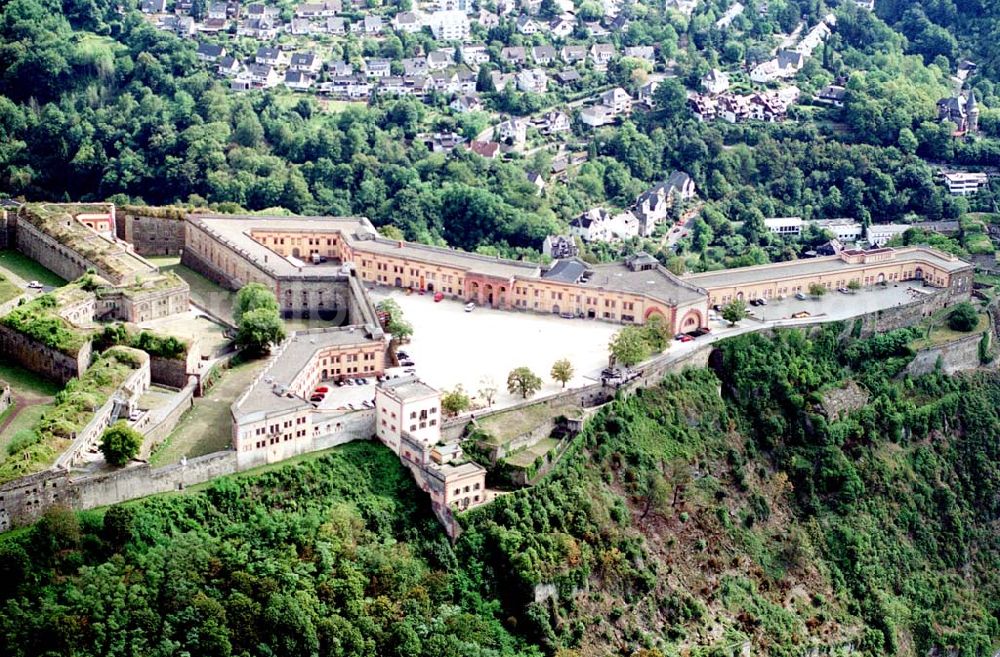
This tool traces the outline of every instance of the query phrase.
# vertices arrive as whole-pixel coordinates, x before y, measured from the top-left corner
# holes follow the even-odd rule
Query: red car
[[[444,294],[440,292],[438,292],[434,294],[434,300],[435,302],[439,302],[443,300],[444,296]]]
[[[326,386],[319,386],[321,387],[317,387],[314,391],[314,394],[319,393],[325,393],[329,392],[329,388]]]
[[[693,336],[687,335],[686,334],[677,339],[681,342],[689,342],[694,340]]]

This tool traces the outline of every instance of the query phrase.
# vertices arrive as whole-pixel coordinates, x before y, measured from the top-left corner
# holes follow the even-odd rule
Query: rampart
[[[9,327],[0,324],[0,354],[27,369],[64,385],[70,379],[79,377],[85,372],[91,361],[92,345],[90,341],[85,342],[76,355],[67,354],[47,346]]]
[[[185,212],[174,208],[147,208],[126,206],[116,214],[116,235],[133,246],[137,255],[146,256],[179,255],[183,253],[185,242]]]

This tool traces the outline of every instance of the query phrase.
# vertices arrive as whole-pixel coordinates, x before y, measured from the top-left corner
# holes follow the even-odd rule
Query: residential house
[[[536,172],[528,171],[526,175],[528,182],[532,184],[536,189],[539,196],[543,195],[546,184],[544,178]]]
[[[940,99],[937,103],[938,117],[939,121],[947,121],[953,123],[956,127],[956,134],[974,133],[978,131],[978,124],[980,112],[976,100],[974,91],[970,90],[967,96],[960,94],[952,97]]]
[[[225,20],[229,17],[228,6],[227,2],[211,2],[208,7],[206,16],[208,19]]]
[[[476,18],[477,22],[484,28],[488,30],[495,27],[498,27],[500,23],[500,17],[496,14],[481,8]]]
[[[328,62],[328,68],[332,77],[347,77],[353,75],[354,70],[352,65],[342,60]]]
[[[453,56],[455,51],[449,49],[438,49],[428,53],[427,58],[427,66],[430,71],[439,71],[445,69],[454,64]]]
[[[194,4],[193,0],[176,0],[174,4],[174,13],[178,16],[189,16],[192,12]]]
[[[714,120],[719,114],[719,105],[716,100],[709,96],[695,93],[689,95],[687,103],[689,107],[699,121],[705,122]]]
[[[838,85],[829,85],[815,94],[814,100],[819,103],[826,104],[836,107],[843,107],[846,94],[846,88]]]
[[[614,58],[616,53],[614,45],[609,43],[595,43],[590,47],[589,56],[596,70],[606,70],[608,65]]]
[[[421,139],[430,152],[450,152],[466,140],[458,134],[453,132],[444,132],[442,133],[436,133],[432,135],[426,135]]]
[[[861,238],[863,234],[863,225],[849,219],[840,218],[832,219],[814,220],[810,222],[817,227],[830,233],[840,242],[855,242]]]
[[[656,105],[655,95],[660,83],[657,81],[653,80],[640,87],[638,91],[638,101],[642,104],[651,109],[655,109]]]
[[[371,36],[381,34],[384,30],[382,17],[368,14],[364,16],[363,24],[363,34]]]
[[[988,178],[986,174],[981,172],[942,172],[941,175],[950,193],[954,195],[960,195],[965,196],[974,194],[984,187],[988,186]]]
[[[197,48],[196,55],[199,60],[205,62],[215,62],[226,55],[226,49],[220,45],[205,43],[200,43]]]
[[[490,58],[489,52],[487,48],[483,43],[462,46],[460,50],[462,61],[472,69],[477,70],[480,65],[489,62]]]
[[[600,103],[610,109],[613,116],[626,115],[631,113],[632,109],[632,97],[624,90],[620,86],[602,93],[599,97]]]
[[[604,126],[613,122],[615,116],[610,107],[601,104],[583,108],[580,112],[579,116],[581,123],[593,128]]]
[[[584,213],[570,223],[570,233],[587,242],[613,242],[631,238],[639,235],[639,220],[629,210],[613,215],[604,208],[594,208]]]
[[[797,236],[801,235],[803,224],[803,220],[799,217],[786,217],[764,218],[764,226],[772,233],[782,236]]]
[[[477,75],[471,71],[463,69],[459,69],[456,74],[457,78],[458,92],[464,94],[472,94],[476,93]]]
[[[217,34],[227,29],[228,29],[228,21],[224,19],[209,18],[197,26],[198,31],[207,34]]]
[[[500,143],[493,141],[472,141],[469,146],[470,151],[487,159],[496,159],[499,153],[500,147]]]
[[[522,13],[518,18],[516,22],[516,27],[517,31],[525,35],[532,35],[538,33],[539,29],[538,23],[530,17]]]
[[[563,61],[569,64],[574,64],[586,60],[587,56],[587,50],[585,46],[573,45],[562,46],[560,52],[560,56]]]
[[[249,71],[245,70],[241,70],[233,76],[230,82],[230,91],[239,92],[247,91],[253,88],[253,83]]]
[[[239,61],[234,57],[228,55],[221,57],[218,61],[217,70],[218,74],[227,77],[235,77],[243,68]]]
[[[579,249],[575,241],[568,235],[550,235],[545,238],[542,247],[542,253],[554,260],[574,258],[579,256]]]
[[[298,91],[305,91],[309,89],[313,86],[314,82],[313,76],[306,72],[293,70],[290,70],[285,73],[284,84],[287,88]]]
[[[296,53],[291,56],[290,65],[291,70],[308,74],[313,75],[319,72],[322,66],[320,59],[313,53],[307,52],[305,53]]]
[[[265,89],[274,87],[281,81],[281,77],[273,65],[268,64],[252,63],[247,68],[253,87]]]
[[[561,133],[570,131],[571,127],[569,116],[564,112],[556,110],[547,112],[542,116],[538,123],[539,130],[542,134],[549,135]]]
[[[569,85],[574,84],[580,81],[581,77],[578,71],[574,68],[566,68],[555,75],[555,80],[561,85]]]
[[[728,28],[736,18],[740,16],[746,8],[741,2],[734,2],[715,23],[715,28],[719,30],[724,30]]]
[[[730,123],[741,123],[749,120],[751,112],[749,96],[726,94],[717,98],[717,115],[724,120]]]
[[[715,95],[723,93],[729,89],[730,85],[730,80],[727,74],[718,69],[713,68],[702,78],[701,83],[706,92]]]
[[[675,11],[685,16],[690,16],[698,5],[700,0],[665,0],[665,9],[669,11]]]
[[[175,33],[179,38],[188,38],[195,34],[197,26],[193,18],[189,16],[168,16],[163,18],[159,25],[162,30]]]
[[[655,49],[651,46],[633,46],[631,47],[626,47],[624,51],[624,56],[640,60],[651,64],[655,64]]]
[[[464,94],[456,97],[449,105],[451,109],[458,113],[462,113],[483,110],[483,104],[478,96],[469,94]]]
[[[527,122],[523,120],[513,118],[502,122],[495,127],[495,137],[497,141],[516,147],[523,145],[526,141]]]
[[[290,23],[290,31],[292,35],[299,36],[303,36],[311,34],[315,28],[313,23],[309,19],[301,18],[293,18]]]
[[[338,17],[331,17],[326,19],[325,28],[325,32],[332,35],[339,36],[345,35],[347,32],[347,25],[344,18]]]
[[[556,59],[557,55],[555,48],[549,45],[533,46],[532,49],[532,59],[537,64],[545,66],[551,64]]]
[[[321,83],[318,87],[319,91],[326,93],[334,97],[338,98],[355,100],[363,98],[367,98],[370,94],[371,88],[368,82],[363,78],[352,76],[346,76],[344,77],[334,77],[329,82]]]
[[[391,63],[389,59],[379,58],[365,59],[365,75],[368,77],[382,78],[387,77],[391,74]]]
[[[429,72],[427,57],[413,57],[403,59],[402,63],[404,70],[404,74],[408,76],[425,75]]]
[[[502,17],[511,13],[517,8],[517,0],[497,0],[496,4],[497,14]]]
[[[516,66],[525,64],[527,60],[526,51],[524,47],[518,46],[509,46],[501,49],[501,60]],[[498,90],[503,87],[497,87]]]
[[[339,14],[342,10],[342,4],[340,0],[327,0],[323,2],[314,2],[299,4],[296,9],[295,14],[296,17],[305,19],[326,18]]]
[[[273,40],[278,35],[278,28],[272,19],[268,18],[247,18],[239,23],[237,30],[237,35],[267,41]]]
[[[783,49],[777,52],[777,57],[757,65],[750,72],[750,77],[753,82],[762,83],[770,82],[775,80],[794,77],[803,66],[805,59],[801,52]]]
[[[527,69],[519,71],[516,75],[516,83],[519,90],[526,92],[542,94],[547,90],[547,85],[548,79],[544,71],[538,67],[534,69]]]
[[[276,19],[280,16],[281,10],[278,6],[266,5],[262,3],[254,3],[247,6],[246,11],[246,17],[252,19]]]
[[[470,30],[470,23],[467,15],[464,11],[454,10],[435,12],[428,17],[428,23],[436,40],[441,41],[463,41],[469,38]]]
[[[516,86],[515,75],[513,74],[505,74],[498,71],[491,71],[490,74],[492,85],[497,92],[503,91],[507,86],[512,85]]]
[[[422,19],[415,12],[407,11],[396,13],[392,21],[393,29],[398,32],[407,33],[415,33],[421,30],[423,23]]]
[[[286,61],[284,53],[277,47],[262,46],[257,49],[254,61],[257,64],[263,64],[273,66],[279,66],[284,65]]]
[[[553,37],[563,39],[568,37],[574,32],[576,21],[558,17],[550,20],[547,27],[549,32]]]
[[[166,0],[142,0],[140,7],[142,13],[152,14],[165,12],[167,3]]]

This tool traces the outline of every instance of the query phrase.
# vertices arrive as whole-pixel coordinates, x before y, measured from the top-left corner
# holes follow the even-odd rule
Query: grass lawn
[[[936,325],[932,328],[929,336],[925,337],[919,338],[911,343],[911,347],[916,350],[923,349],[939,345],[973,335],[978,335],[989,328],[989,317],[985,314],[980,314],[978,326],[973,331],[967,332],[954,331],[947,326],[947,320],[944,320],[940,325]]]
[[[267,361],[263,359],[240,364],[226,371],[205,397],[195,398],[194,407],[186,412],[170,436],[151,456],[150,461],[154,468],[179,461],[182,456],[195,457],[225,449],[231,444],[232,428],[230,406],[246,388]]]
[[[562,403],[540,404],[499,413],[478,421],[479,427],[491,436],[490,444],[501,445],[532,430],[550,419],[563,415],[578,413],[579,407],[567,401]]]
[[[529,447],[518,452],[512,456],[505,459],[508,464],[522,468],[526,468],[533,464],[538,457],[547,453],[558,445],[559,441],[553,438],[546,438],[541,440],[533,446]]]
[[[38,396],[53,396],[63,388],[55,382],[40,376],[19,366],[0,360],[0,379],[9,383],[15,395],[20,393]]]
[[[7,427],[0,431],[0,463],[7,458],[7,446],[15,434],[21,430],[33,428],[45,413],[54,407],[54,403],[43,403],[39,402],[25,405],[16,405],[7,411],[0,419],[1,426],[11,413],[17,414]]]
[[[14,250],[0,250],[0,272],[7,271],[27,281],[37,280],[44,285],[59,287],[65,285],[66,281],[40,264]]]
[[[22,289],[1,275],[0,276],[0,304],[4,303],[20,295],[23,291]]]

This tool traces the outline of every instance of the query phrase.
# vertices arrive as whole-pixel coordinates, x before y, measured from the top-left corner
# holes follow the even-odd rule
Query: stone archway
[[[402,285],[402,281],[400,277],[396,277],[394,281],[394,286],[398,288],[403,286]]]
[[[876,282],[879,284],[884,284],[886,279],[885,274],[883,273],[879,273]]]
[[[494,288],[492,284],[487,283],[484,287],[484,296],[485,304],[492,307],[494,304]]]
[[[558,314],[560,313],[560,309],[559,305],[555,304],[552,307],[552,313],[554,314]]]
[[[297,247],[293,247],[292,252],[292,256],[296,258],[300,258],[300,249]]]
[[[917,280],[922,280],[923,278],[923,271],[921,267],[917,267],[915,270],[914,274],[914,278]]]

